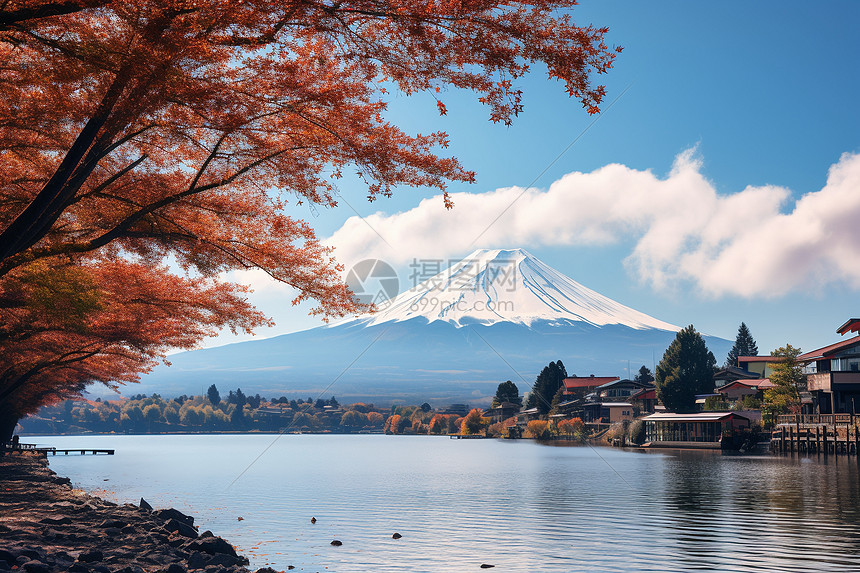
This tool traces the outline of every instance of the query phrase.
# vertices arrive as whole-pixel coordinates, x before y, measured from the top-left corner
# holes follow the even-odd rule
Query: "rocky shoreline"
[[[246,558],[238,554],[227,541],[207,531],[199,533],[191,518],[174,509],[154,510],[142,499],[140,506],[129,504],[119,505],[72,488],[68,478],[57,476],[41,456],[17,454],[0,458],[0,571],[11,570],[29,573],[44,573],[64,571],[86,573],[186,573],[194,570],[209,573],[248,573]],[[269,567],[256,573],[275,573]]]

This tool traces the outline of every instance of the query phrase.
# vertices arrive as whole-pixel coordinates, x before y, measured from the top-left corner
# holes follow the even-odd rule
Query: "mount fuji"
[[[171,355],[171,367],[160,366],[127,392],[158,392],[164,395],[195,394],[213,382],[222,389],[237,388],[264,396],[313,397],[334,394],[342,401],[408,402],[427,401],[437,406],[450,402],[469,402],[476,405],[488,402],[500,381],[513,380],[523,392],[528,391],[540,370],[551,361],[562,359],[570,375],[626,376],[644,364],[653,369],[680,328],[613,301],[553,269],[523,249],[479,250],[404,292],[390,298],[396,278],[389,266],[372,260],[357,264],[347,281],[362,300],[375,300],[378,311],[329,325],[266,339]],[[717,357],[728,353],[731,341],[705,335],[708,347]]]

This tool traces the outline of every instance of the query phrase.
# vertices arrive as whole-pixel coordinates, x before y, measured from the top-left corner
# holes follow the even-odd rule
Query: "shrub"
[[[533,420],[527,423],[526,437],[529,437],[540,440],[545,440],[551,438],[551,432],[549,422],[545,420]]]
[[[557,429],[559,434],[572,438],[579,439],[583,439],[585,435],[585,424],[579,417],[560,421],[557,425]]]
[[[645,423],[641,418],[630,423],[628,430],[628,441],[633,444],[640,445],[646,440]]]
[[[480,434],[486,428],[489,426],[489,418],[482,417],[482,410],[478,409],[472,409],[463,420],[461,423],[460,430],[461,434],[466,435],[471,435]]]

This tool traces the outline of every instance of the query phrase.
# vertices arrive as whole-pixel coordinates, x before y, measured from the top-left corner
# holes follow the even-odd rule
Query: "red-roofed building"
[[[634,406],[639,408],[640,414],[650,413],[654,413],[658,403],[655,386],[649,388],[645,388],[631,395],[629,399]]]
[[[767,378],[761,379],[740,379],[724,385],[716,389],[717,393],[722,394],[726,399],[733,400],[746,396],[756,396],[761,392],[769,388],[773,388],[774,384]]]
[[[860,319],[856,318],[852,318],[847,321],[841,326],[837,329],[837,333],[843,336],[849,332],[853,332],[857,333],[860,332]]]
[[[619,380],[619,376],[601,377],[596,377],[592,375],[588,377],[578,377],[576,376],[565,378],[563,382],[565,388],[564,395],[569,396],[576,395],[581,396],[593,391],[598,387]]]

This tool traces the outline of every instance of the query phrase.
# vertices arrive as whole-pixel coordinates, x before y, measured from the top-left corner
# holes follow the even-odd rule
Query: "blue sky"
[[[604,112],[596,122],[537,66],[523,82],[525,111],[511,127],[492,124],[472,93],[442,92],[449,115],[439,117],[432,96],[393,96],[388,117],[409,131],[446,130],[452,139],[449,151],[477,174],[477,184],[452,184],[449,191],[460,194],[453,214],[445,214],[432,190],[403,188],[392,198],[369,203],[357,182],[344,181],[340,207],[322,212],[298,207],[294,214],[309,219],[321,238],[330,238],[347,265],[369,255],[391,261],[407,276],[408,257],[458,258],[478,247],[524,247],[571,278],[624,304],[668,322],[733,339],[742,320],[747,323],[763,354],[787,342],[808,350],[837,341],[836,327],[849,317],[860,315],[860,228],[849,199],[860,190],[860,90],[860,3],[620,1],[584,0],[574,12],[575,21],[609,27],[608,43],[625,47],[609,74],[598,79],[609,88]],[[252,299],[279,324],[256,335],[265,337],[315,326],[319,322],[306,316],[307,309],[289,307],[290,292],[248,275],[257,290]],[[492,195],[496,189],[534,187],[477,245],[471,242],[517,191]],[[394,253],[374,239],[360,215],[392,243],[415,251]],[[426,222],[429,229],[400,240],[410,216]],[[504,224],[537,228],[505,235]],[[209,346],[237,339],[225,336],[209,342]],[[624,216],[613,212],[618,205],[630,207]],[[835,176],[823,193],[831,168]],[[595,230],[604,230],[608,236],[594,238]]]

